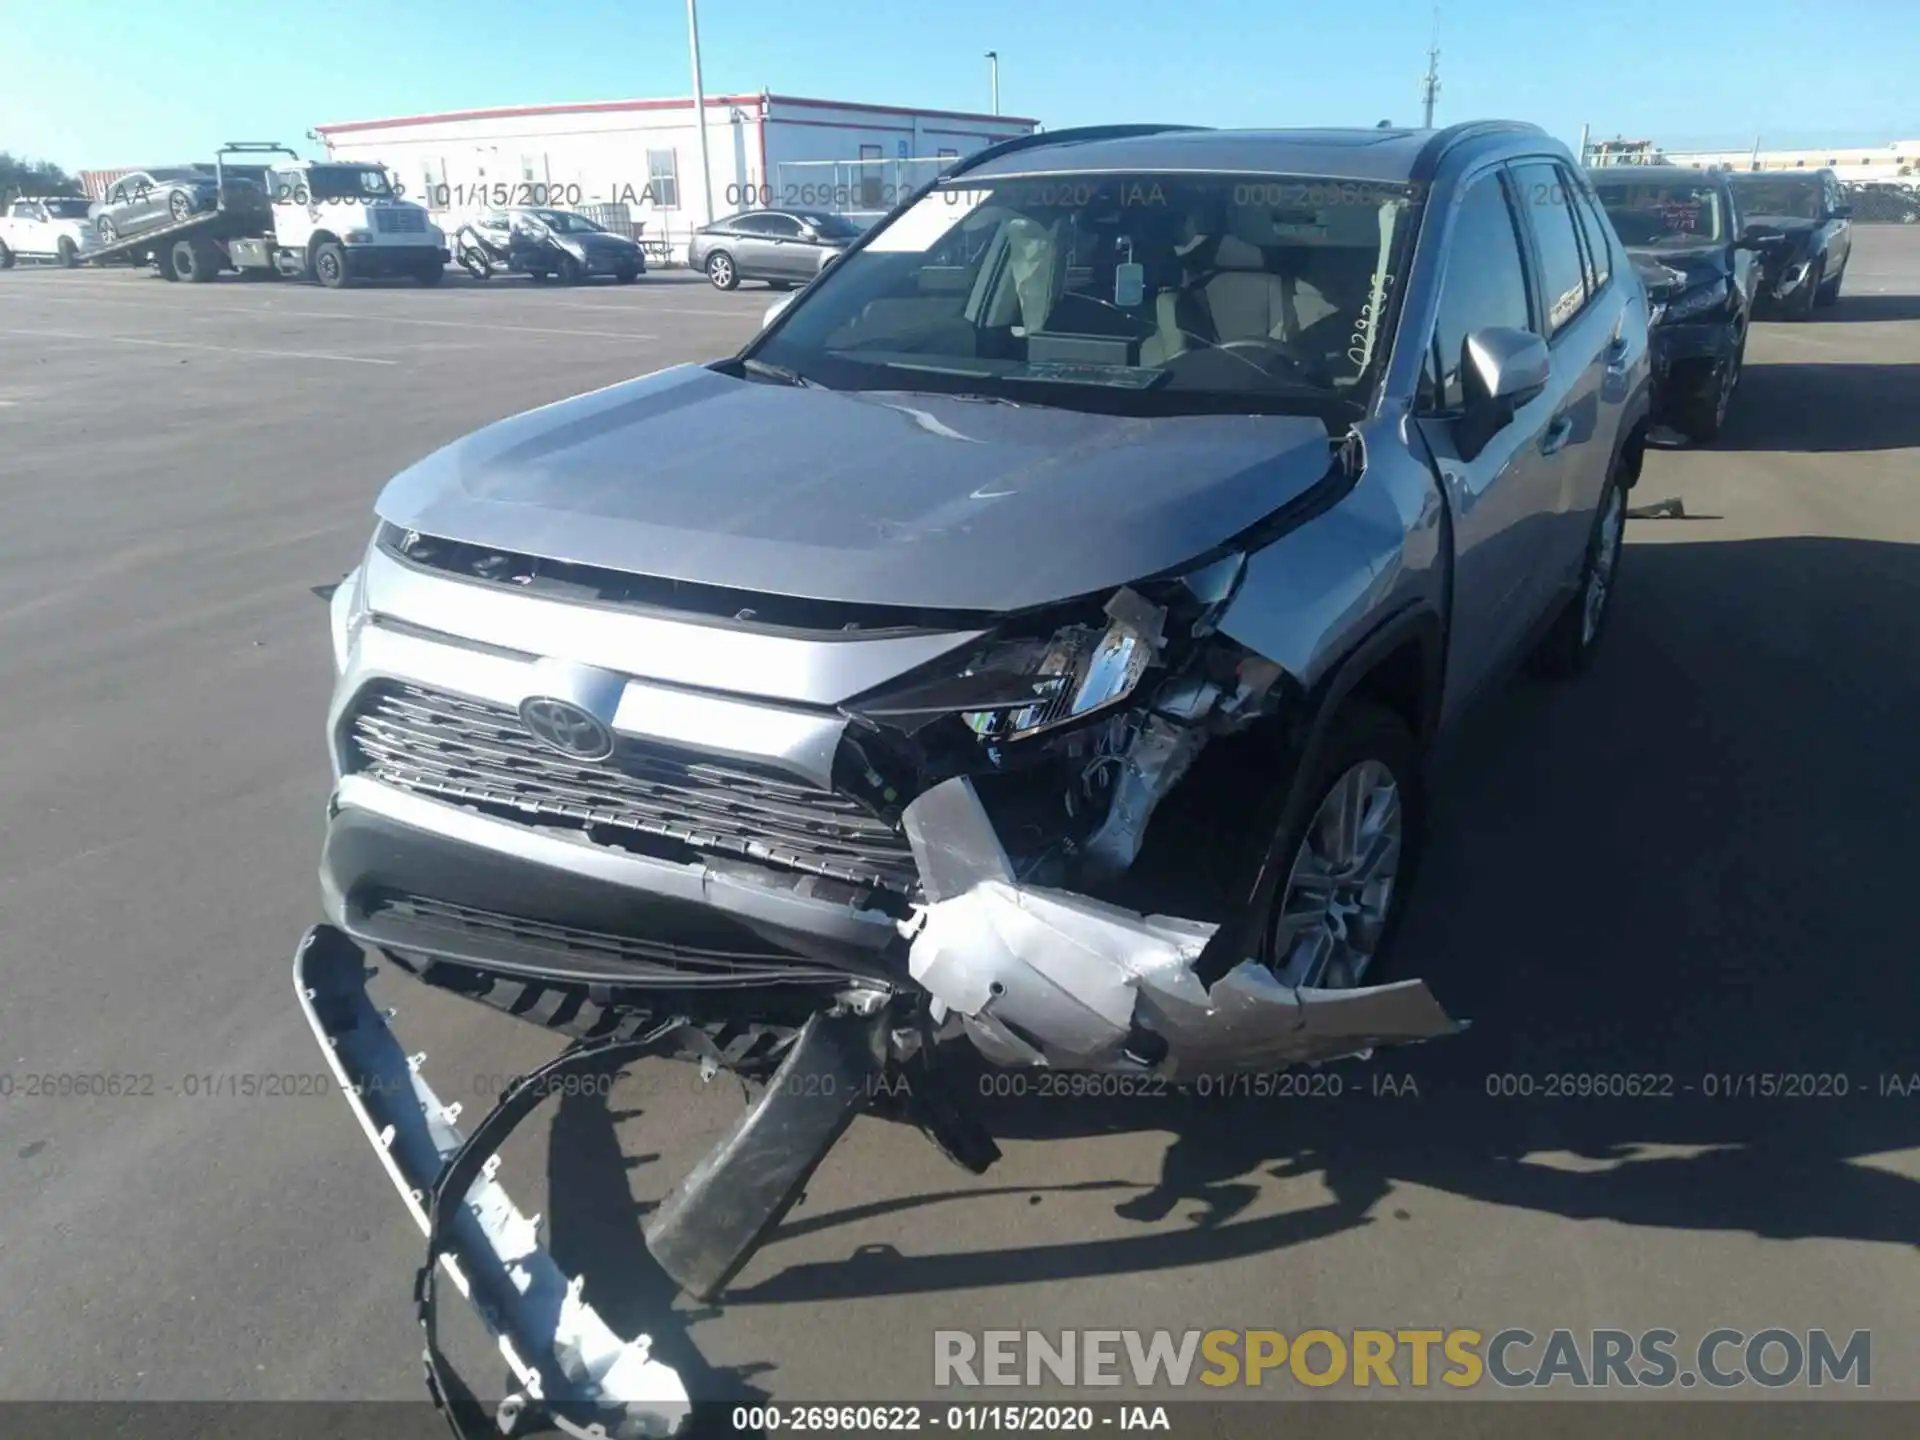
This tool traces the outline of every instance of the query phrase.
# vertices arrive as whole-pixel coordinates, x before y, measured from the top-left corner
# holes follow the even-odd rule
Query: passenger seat
[[[1292,280],[1269,271],[1260,248],[1231,234],[1222,236],[1213,255],[1212,274],[1197,287],[1163,288],[1155,298],[1156,334],[1142,345],[1141,364],[1158,365],[1205,342],[1221,344],[1246,340],[1291,339],[1300,329]]]

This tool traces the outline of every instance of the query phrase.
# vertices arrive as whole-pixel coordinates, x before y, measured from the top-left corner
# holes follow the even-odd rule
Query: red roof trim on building
[[[315,133],[326,136],[363,131],[466,121],[574,114],[636,112],[693,108],[692,97],[665,99],[645,99],[472,109],[317,125]],[[1028,118],[834,101],[783,95],[733,95],[705,96],[705,106],[758,106],[763,99],[790,106],[846,110],[850,112],[989,122],[1001,126],[1036,126],[1040,122]],[[831,123],[792,121],[797,124]]]

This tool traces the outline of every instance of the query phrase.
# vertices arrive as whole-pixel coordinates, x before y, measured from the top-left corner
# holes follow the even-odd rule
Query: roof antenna
[[[1429,64],[1421,86],[1421,96],[1424,114],[1423,128],[1432,130],[1435,104],[1441,88],[1438,70],[1439,49],[1438,44],[1439,6],[1436,0],[1433,10],[1432,35],[1429,49],[1427,53]]]

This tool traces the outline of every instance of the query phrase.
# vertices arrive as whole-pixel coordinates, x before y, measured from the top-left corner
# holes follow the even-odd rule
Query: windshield
[[[1408,189],[1307,177],[1103,173],[1083,176],[963,180],[930,192],[833,267],[752,356],[831,389],[954,391],[1034,403],[1142,414],[1235,411],[1314,412],[1364,406],[1384,364],[1383,321],[1412,222]]]
[[[90,202],[83,198],[53,198],[43,202],[49,217],[56,219],[86,219],[89,214]]]
[[[147,172],[153,180],[161,182],[196,181],[208,181],[213,178],[210,172],[198,168],[176,167],[159,169]]]
[[[1632,247],[1680,247],[1721,242],[1725,237],[1727,228],[1717,185],[1632,183],[1609,179],[1595,179],[1595,189],[1623,244]]]
[[[1823,187],[1816,179],[1778,178],[1739,178],[1732,181],[1739,205],[1745,213],[1804,219],[1819,219],[1822,211]]]
[[[586,234],[607,233],[604,228],[573,212],[545,209],[536,209],[529,213],[556,233]]]
[[[391,197],[393,192],[386,173],[378,167],[343,165],[314,165],[307,170],[307,184],[315,201],[345,201]]]

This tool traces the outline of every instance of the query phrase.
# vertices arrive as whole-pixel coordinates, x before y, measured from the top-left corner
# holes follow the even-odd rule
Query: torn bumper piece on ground
[[[1443,1010],[1422,981],[1340,990],[1289,988],[1254,958],[1237,964],[1208,988],[1193,969],[1216,926],[1135,912],[1063,890],[1022,885],[969,780],[959,776],[927,791],[905,810],[904,821],[927,899],[909,953],[910,972],[941,1007],[956,1015],[975,1044],[994,1062],[1096,1070],[1153,1070],[1173,1078],[1211,1072],[1262,1070],[1362,1053],[1378,1045],[1426,1040],[1465,1028]]]
[[[370,970],[360,949],[342,931],[323,924],[308,932],[295,956],[293,980],[302,1009],[356,1117],[417,1225],[432,1240],[441,1269],[484,1319],[521,1390],[500,1403],[493,1423],[504,1434],[527,1408],[577,1417],[575,1433],[599,1433],[611,1440],[647,1440],[683,1433],[693,1409],[678,1373],[651,1357],[649,1336],[623,1341],[584,1300],[579,1279],[569,1281],[538,1241],[538,1217],[524,1217],[495,1178],[499,1163],[488,1147],[498,1136],[484,1120],[472,1149],[454,1123],[461,1107],[442,1103],[419,1072],[422,1056],[407,1056],[365,989]],[[424,1274],[423,1313],[430,1378],[440,1380],[431,1306],[432,1263]],[[531,1085],[522,1092],[530,1106],[544,1091]],[[495,1114],[512,1127],[505,1101]]]

